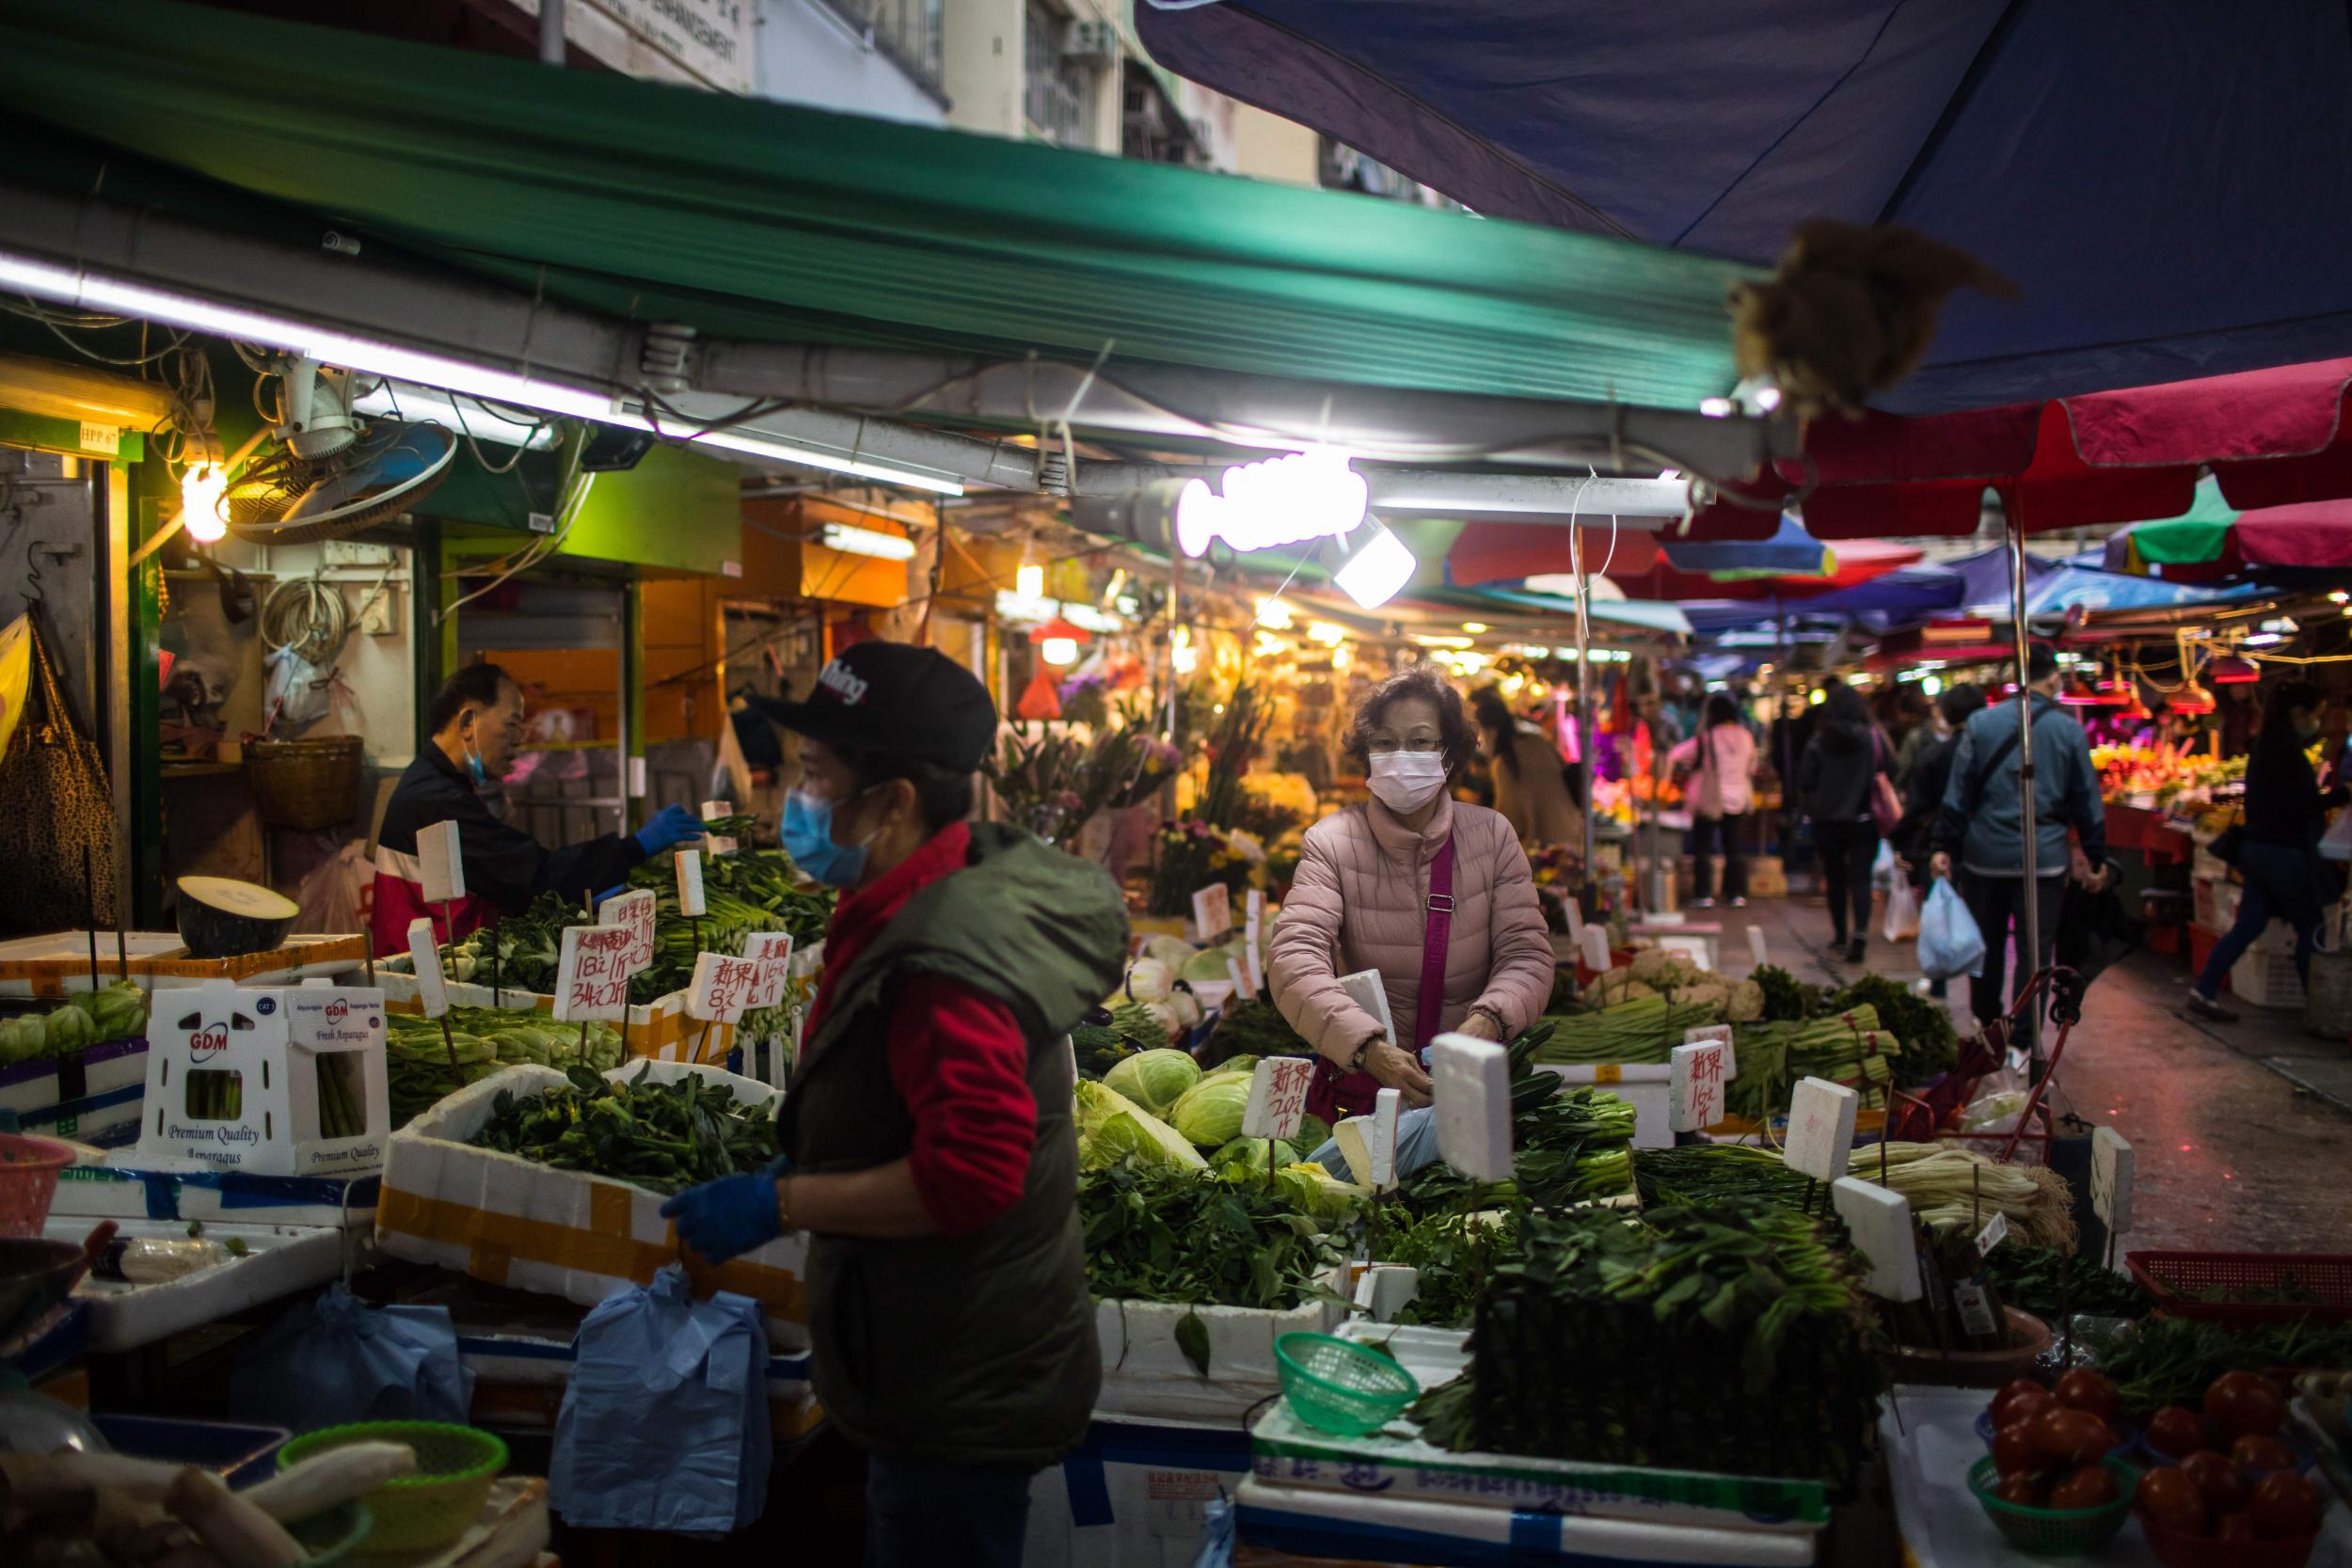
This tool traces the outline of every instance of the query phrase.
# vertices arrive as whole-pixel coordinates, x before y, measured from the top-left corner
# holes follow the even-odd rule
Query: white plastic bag
[[[335,935],[367,930],[371,915],[374,872],[363,839],[347,842],[336,855],[316,866],[303,880],[298,895],[299,915],[294,928],[297,933]]]
[[[1879,842],[1872,867],[1872,883],[1874,888],[1889,887],[1898,877],[1895,863],[1895,856],[1889,842],[1883,837]]]
[[[1980,975],[1986,944],[1975,919],[1947,879],[1937,878],[1918,916],[1917,952],[1921,972],[1931,980]]]
[[[1898,876],[1886,900],[1883,935],[1889,943],[1909,941],[1919,935],[1919,908],[1916,891],[1906,877]]]

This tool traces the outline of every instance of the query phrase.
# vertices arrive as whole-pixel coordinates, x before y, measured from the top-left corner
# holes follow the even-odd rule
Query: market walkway
[[[2136,1225],[2126,1245],[2289,1252],[2352,1251],[2352,1044],[2309,1038],[2296,1014],[2243,1008],[2237,1025],[2192,1023],[2177,1012],[2185,977],[2164,958],[2141,954],[2093,984],[2058,1074],[2059,1109],[2117,1129],[2135,1148],[2138,1166]],[[1740,974],[1749,967],[1748,925],[1763,928],[1772,959],[1810,981],[1852,979],[1855,967],[1827,958],[1827,912],[1802,896],[1757,900],[1745,910],[1693,912],[1692,920],[1721,922],[1723,969]],[[1913,949],[1872,941],[1867,966],[1905,982],[1918,977]]]

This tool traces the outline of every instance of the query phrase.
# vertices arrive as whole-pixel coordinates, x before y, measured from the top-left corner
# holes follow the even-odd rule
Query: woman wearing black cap
[[[1020,1563],[1030,1477],[1083,1442],[1101,1376],[1074,1201],[1077,1164],[1068,1030],[1118,984],[1128,942],[1124,902],[1103,870],[1006,825],[969,822],[975,772],[994,737],[997,717],[981,684],[936,651],[875,641],[851,647],[824,667],[808,700],[777,714],[803,740],[803,779],[786,804],[783,843],[806,873],[845,890],[827,937],[823,974],[779,1127],[784,1155],[772,1169],[695,1187],[664,1204],[683,1241],[716,1262],[797,1228],[811,1233],[807,1290],[814,1386],[837,1429],[868,1454],[868,1563]]]

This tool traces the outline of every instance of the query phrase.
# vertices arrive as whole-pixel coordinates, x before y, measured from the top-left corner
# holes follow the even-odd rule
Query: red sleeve
[[[925,1212],[944,1234],[963,1234],[979,1229],[1009,1212],[1024,1191],[1036,1134],[1037,1108],[1027,1082],[1028,1044],[1006,1006],[950,979],[925,975],[907,984],[893,1015],[886,1044],[893,1082],[915,1122],[909,1167]]]

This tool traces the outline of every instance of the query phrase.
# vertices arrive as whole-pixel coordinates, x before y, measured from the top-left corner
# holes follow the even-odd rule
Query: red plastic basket
[[[2352,1255],[2216,1253],[2185,1251],[2137,1251],[2126,1254],[2127,1270],[2153,1296],[2160,1308],[2170,1315],[2220,1322],[2266,1323],[2309,1318],[2333,1322],[2352,1318]],[[2280,1302],[2207,1301],[2196,1299],[2191,1292],[2271,1291],[2293,1283],[2316,1300]]]
[[[40,1238],[56,1193],[61,1170],[74,1160],[70,1147],[49,1140],[15,1134],[0,1134],[0,1236]]]

